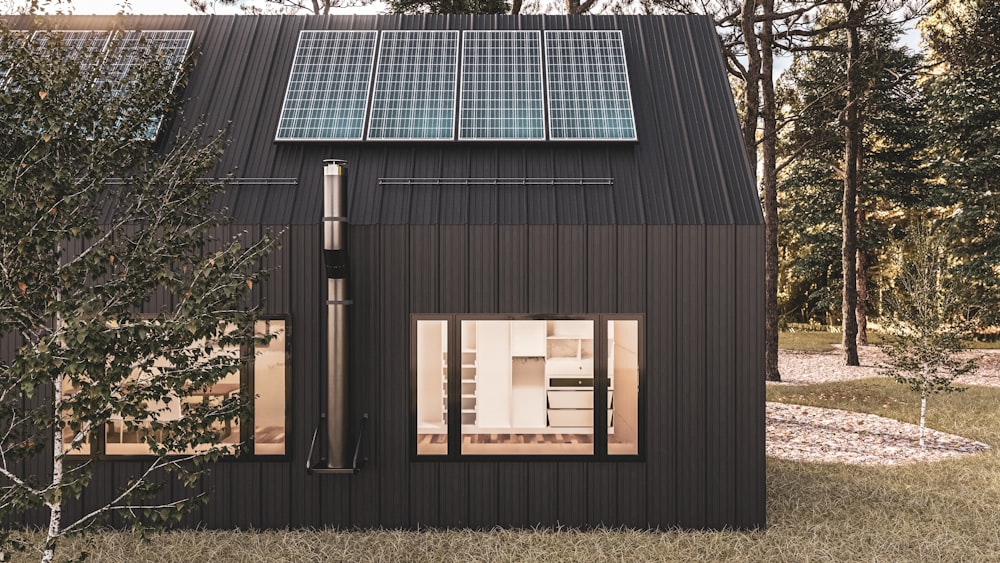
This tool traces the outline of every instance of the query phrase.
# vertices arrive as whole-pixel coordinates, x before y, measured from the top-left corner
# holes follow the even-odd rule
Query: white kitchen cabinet
[[[544,357],[546,353],[546,321],[527,320],[511,321],[511,357]]]

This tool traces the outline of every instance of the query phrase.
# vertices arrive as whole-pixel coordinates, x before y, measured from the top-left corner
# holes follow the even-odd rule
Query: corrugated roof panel
[[[558,223],[558,200],[555,190],[564,189],[551,186],[534,185],[525,187],[526,199],[526,223],[530,225],[550,225]],[[555,161],[567,158],[579,160],[575,152],[554,154],[550,151],[531,151],[526,154],[526,161],[525,176],[533,178],[549,178],[554,177]]]
[[[606,225],[616,223],[615,217],[616,213],[613,191],[617,189],[615,185],[589,185],[580,187],[583,197],[585,223]],[[608,149],[584,153],[581,164],[580,172],[581,178],[598,178],[607,177],[617,182],[610,173],[609,147]]]
[[[440,208],[442,204],[441,185],[422,185],[414,188],[411,193],[409,217],[409,222],[417,224],[437,224],[440,220]],[[449,177],[442,168],[442,153],[434,147],[418,147],[415,149],[412,175],[416,178],[434,178]]]
[[[712,138],[710,107],[706,102],[689,31],[686,24],[688,20],[676,20],[668,23],[668,42],[671,47],[673,67],[676,73],[680,104],[684,109],[684,134],[690,147],[689,156],[692,161],[692,179],[695,185],[695,192],[701,196],[703,223],[721,224],[726,222],[729,214],[726,208],[727,203],[721,198],[722,182],[718,168],[718,161],[715,143]]]
[[[671,77],[667,70],[668,60],[660,19],[641,21],[636,19],[634,28],[627,28],[631,33],[623,36],[629,57],[630,75],[635,83],[635,110],[640,117],[637,124],[639,141],[628,155],[622,154],[622,159],[612,163],[616,178],[628,173],[634,174],[634,200],[630,204],[640,206],[637,214],[643,222],[651,224],[668,224],[676,222],[678,190],[688,188],[681,182],[671,182],[669,177],[683,178],[683,171],[677,168],[677,153],[669,148],[671,136],[678,134],[677,112],[672,91]],[[616,197],[628,198],[628,193],[616,189]]]
[[[668,223],[685,224],[697,224],[705,222],[699,193],[700,185],[694,170],[693,150],[704,150],[703,146],[691,145],[692,140],[688,134],[687,120],[689,112],[695,110],[684,105],[688,100],[681,96],[679,82],[685,79],[677,59],[683,60],[683,52],[674,52],[678,48],[683,49],[683,41],[677,46],[670,40],[670,36],[684,33],[683,23],[673,18],[665,18],[659,21],[661,29],[647,41],[654,42],[664,52],[661,64],[650,68],[651,75],[659,67],[663,73],[661,77],[663,89],[658,91],[662,100],[659,109],[660,130],[664,133],[663,158],[658,161],[664,170],[654,172],[655,177],[643,180],[653,185],[652,190],[666,182],[674,203],[673,216],[668,218]],[[639,157],[640,162],[656,166],[657,156],[646,152],[645,147],[638,147],[637,152],[646,153]]]
[[[562,185],[552,190],[555,197],[556,224],[565,225],[577,225],[586,223],[587,219],[584,200],[586,187],[577,185]],[[571,158],[553,159],[553,172],[550,177],[563,179],[584,178],[583,167],[584,158],[592,158],[596,155],[584,147],[573,153]]]
[[[527,191],[529,187],[513,185],[498,186],[495,191],[495,195],[491,202],[494,206],[490,216],[491,221],[500,224],[524,224],[527,219]],[[529,176],[526,166],[526,154],[533,152],[534,145],[524,146],[516,146],[508,144],[504,144],[496,147],[493,154],[499,164],[498,174],[510,178],[524,178]]]
[[[509,164],[498,159],[496,155],[496,148],[495,144],[481,145],[468,145],[464,150],[458,151],[454,159],[447,159],[454,165],[447,170],[450,178],[460,179],[465,178],[472,180],[469,184],[464,186],[467,196],[469,221],[475,223],[490,224],[495,223],[498,209],[496,186],[482,184],[478,179],[502,177],[506,177],[509,173],[507,169]]]
[[[718,67],[724,63],[714,26],[709,17],[692,21],[689,25],[696,51],[705,55],[698,59],[706,97],[713,109],[710,114],[714,125],[714,143],[719,152],[725,189],[724,195],[729,201],[733,220],[738,224],[760,224],[763,218],[754,178],[742,140],[742,135],[732,91],[724,73],[717,72]]]
[[[380,223],[387,224],[405,224],[411,222],[410,210],[411,194],[413,189],[422,189],[427,186],[415,186],[403,184],[383,185],[382,190],[380,217]],[[385,178],[413,178],[414,160],[413,156],[416,150],[415,145],[406,145],[397,148],[385,164],[379,176]]]

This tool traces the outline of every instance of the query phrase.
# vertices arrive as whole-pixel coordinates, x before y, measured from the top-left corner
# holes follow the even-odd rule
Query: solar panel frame
[[[287,83],[275,136],[275,141],[293,141],[363,140],[370,107],[369,101],[371,97],[373,79],[375,67],[375,57],[378,44],[378,32],[374,30],[301,30],[297,42],[295,54]],[[311,136],[281,136],[282,124],[286,117],[286,112],[288,108],[289,96],[292,91],[292,84],[304,37],[308,34],[324,35],[341,34],[364,34],[369,36],[371,40],[371,47],[367,65],[368,69],[367,76],[364,83],[364,97],[360,99],[362,115],[357,126],[358,134],[341,136],[323,136],[319,135]]]
[[[541,33],[537,30],[465,30],[462,34],[461,74],[458,121],[457,125],[458,139],[464,141],[546,141],[546,120],[545,81],[543,73]],[[512,99],[508,96],[506,100],[480,98],[474,101],[485,102],[482,107],[469,109],[467,102],[472,101],[465,94],[473,89],[466,87],[478,63],[470,62],[470,45],[477,41],[476,36],[486,36],[491,41],[504,41],[505,37],[512,39],[518,36],[530,38],[524,43],[515,42],[509,47],[513,54],[513,80],[504,80],[502,67],[500,71],[501,79],[489,81],[485,93],[504,95],[504,87],[509,87],[518,80],[522,75],[522,70],[532,70],[518,68],[528,60],[520,61],[517,57],[517,49],[532,39],[536,53],[534,69],[534,76],[525,76],[529,83],[526,94],[530,96],[537,80],[537,124],[530,125],[530,131],[538,130],[536,135],[516,136],[499,134],[480,136],[467,134],[465,124],[467,119],[471,120],[476,118],[466,116],[477,109],[489,111],[497,115],[493,120],[502,122],[509,118],[503,114],[505,108],[495,108],[488,104]],[[494,78],[488,73],[493,69],[488,66],[496,61],[492,58],[486,63],[487,69],[484,73],[490,79]],[[495,53],[493,48],[498,47],[491,43],[483,50],[490,54]],[[533,101],[524,97],[511,100],[517,102],[529,102]],[[519,89],[509,88],[505,92],[517,93]],[[495,83],[497,91],[491,91],[487,88]],[[522,109],[532,110],[536,108],[515,108],[513,110]],[[521,117],[515,114],[510,118],[517,119]],[[536,119],[529,116],[528,122]]]
[[[383,30],[380,35],[378,60],[376,67],[366,133],[366,140],[385,141],[408,141],[412,140],[435,141],[455,141],[458,85],[458,68],[460,53],[460,33],[456,30]],[[436,102],[443,103],[445,99],[450,99],[450,106],[437,108],[406,107],[407,100],[380,99],[380,86],[387,82],[390,87],[397,84],[408,84],[398,79],[397,74],[414,76],[418,74],[417,68],[405,65],[410,62],[404,59],[401,63],[387,61],[386,52],[396,47],[387,45],[387,38],[395,36],[410,37],[420,35],[441,37],[450,42],[455,54],[450,68],[446,63],[435,63],[438,67],[451,70],[451,83],[450,98],[442,97]],[[448,136],[428,136],[388,134],[373,134],[373,130],[379,133],[383,128],[372,128],[375,120],[386,120],[393,119],[397,122],[421,118],[403,117],[397,113],[396,117],[379,115],[379,112],[394,110],[401,112],[408,109],[430,111],[439,110],[451,114],[447,117],[430,118],[441,122],[441,132],[445,122],[450,123]],[[397,72],[391,77],[397,80],[388,83],[386,73],[381,72],[384,66],[393,65],[410,69],[405,72]],[[391,132],[405,131],[409,127],[404,124],[387,128]],[[410,49],[411,53],[420,54],[418,49]],[[389,107],[390,102],[394,102],[396,107]],[[408,102],[418,102],[422,100],[413,99]],[[387,105],[383,107],[378,106],[380,102]]]
[[[631,86],[621,30],[546,30],[544,35],[545,39],[545,57],[548,136],[553,141],[638,141],[631,91]],[[614,101],[627,101],[627,114],[624,107],[609,108],[594,104],[592,100],[565,98],[557,99],[560,88],[564,83],[563,75],[569,75],[552,68],[558,64],[566,61],[555,61],[556,50],[566,48],[558,45],[564,40],[561,35],[570,39],[590,36],[611,38],[614,49],[603,49],[608,43],[597,45],[603,52],[593,53],[598,64],[604,64],[604,70],[588,69],[591,72],[579,73],[569,78],[574,79],[580,76],[600,76],[599,86],[603,87],[607,84],[617,82],[625,85],[616,92],[625,94]],[[608,118],[630,125],[631,134],[609,135],[565,135],[561,133],[565,128],[556,126],[554,121],[564,119],[559,115],[565,111],[578,113],[589,110],[617,112],[617,115],[604,117],[605,122]],[[577,41],[574,49],[565,49],[577,53],[574,58],[581,58],[579,47],[588,45],[585,41]],[[569,107],[553,107],[554,98],[558,102],[570,101]],[[610,130],[628,132],[628,127],[614,126]],[[612,76],[621,80],[603,81],[604,76]],[[597,127],[593,126],[585,128],[592,134]],[[573,63],[583,68],[587,63]],[[620,66],[620,72],[609,67]],[[589,60],[591,54],[586,54]],[[591,82],[584,81],[585,85]]]

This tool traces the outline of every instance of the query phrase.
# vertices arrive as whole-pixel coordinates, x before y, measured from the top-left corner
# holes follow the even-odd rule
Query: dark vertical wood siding
[[[284,244],[268,263],[281,266],[260,289],[269,313],[286,314],[290,320],[292,372],[288,461],[228,461],[217,464],[203,488],[212,492],[211,503],[185,520],[184,525],[217,528],[307,526],[360,527],[590,525],[725,527],[753,528],[764,524],[764,428],[762,366],[762,229],[758,226],[396,226],[354,226],[352,233],[352,420],[367,412],[371,417],[364,445],[369,465],[357,477],[307,476],[304,467],[312,430],[317,426],[323,393],[324,285],[318,226],[292,226],[284,235]],[[641,379],[644,429],[642,461],[497,461],[424,462],[411,459],[410,313],[471,313],[643,313],[645,369]],[[96,463],[94,483],[72,514],[94,507],[143,468],[140,461]],[[34,472],[48,473],[44,458],[27,462]],[[35,510],[25,521],[41,525],[45,514]],[[184,492],[173,484],[162,493],[164,498]],[[3,343],[3,354],[14,353],[11,339]]]

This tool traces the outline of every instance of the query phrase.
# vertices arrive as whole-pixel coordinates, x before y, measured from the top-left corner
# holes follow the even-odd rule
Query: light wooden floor
[[[463,436],[463,444],[592,444],[594,439],[593,435],[587,434],[468,434]],[[418,444],[447,444],[447,434],[420,434],[418,438]]]

